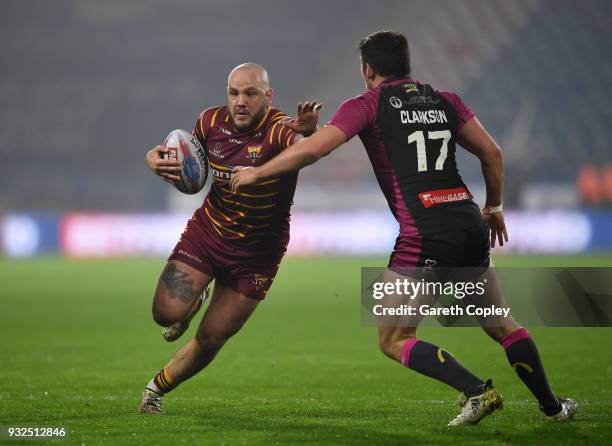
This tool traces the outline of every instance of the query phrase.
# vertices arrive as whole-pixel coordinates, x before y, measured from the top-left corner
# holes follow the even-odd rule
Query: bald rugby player
[[[290,210],[297,181],[297,173],[269,179],[237,192],[230,191],[230,175],[235,166],[257,166],[271,159],[304,136],[308,136],[316,131],[320,104],[312,100],[298,105],[297,116],[290,121],[285,113],[272,107],[273,93],[266,70],[258,64],[248,63],[237,66],[229,73],[227,84],[227,105],[208,108],[199,115],[193,132],[207,152],[213,177],[212,186],[201,207],[196,210],[167,261],[159,279],[153,300],[153,318],[163,329],[164,339],[174,341],[182,335],[206,298],[208,284],[216,279],[211,299],[196,333],[150,381],[143,392],[140,410],[146,413],[161,413],[162,397],[180,384],[205,368],[213,359],[230,337],[237,333],[253,313],[271,286],[289,241]],[[171,183],[179,180],[180,164],[176,161],[163,159],[168,147],[157,146],[146,153],[147,166],[164,180]]]

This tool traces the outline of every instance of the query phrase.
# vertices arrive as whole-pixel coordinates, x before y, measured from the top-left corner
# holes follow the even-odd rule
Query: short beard
[[[259,124],[263,118],[267,110],[267,106],[263,105],[260,110],[256,112],[253,116],[251,121],[249,125],[242,127],[242,128],[237,125],[232,114],[230,114],[232,121],[233,125],[239,133],[247,133],[255,129]]]

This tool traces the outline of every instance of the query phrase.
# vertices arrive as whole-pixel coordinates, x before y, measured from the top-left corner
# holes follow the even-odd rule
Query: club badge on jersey
[[[254,164],[261,156],[260,154],[262,146],[258,145],[259,146],[249,146],[247,147],[248,153],[247,158]]]

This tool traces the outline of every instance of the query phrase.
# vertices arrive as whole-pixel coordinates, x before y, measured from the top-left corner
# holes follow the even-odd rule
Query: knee
[[[483,329],[487,335],[497,342],[500,342],[506,337],[515,331],[520,327],[517,326],[509,326],[505,327],[483,327]]]
[[[400,335],[383,335],[379,336],[379,348],[382,353],[386,356],[392,359],[400,360],[402,348],[404,347],[404,345],[409,339],[416,338],[416,329],[414,332],[406,333],[405,332]]]
[[[391,342],[389,337],[379,337],[379,350],[386,356],[392,358],[392,347],[393,343]]]
[[[184,318],[183,312],[174,310],[174,309],[168,306],[154,303],[152,309],[152,313],[154,321],[159,325],[163,327],[168,327],[181,320]]]
[[[154,307],[152,312],[154,321],[159,325],[163,327],[168,327],[174,324],[175,323],[174,319],[170,317],[162,311],[159,310]]]

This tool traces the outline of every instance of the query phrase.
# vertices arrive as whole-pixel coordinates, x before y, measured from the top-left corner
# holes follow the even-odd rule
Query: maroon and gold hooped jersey
[[[230,186],[232,169],[237,166],[258,166],[273,158],[295,141],[297,133],[279,122],[288,116],[283,112],[271,107],[256,127],[249,132],[237,133],[233,128],[226,105],[204,110],[196,122],[194,133],[207,152],[213,179],[211,190],[206,197],[202,206],[196,213],[200,221],[207,222],[210,230],[214,231],[222,241],[248,249],[252,247],[257,248],[275,249],[288,243],[290,212],[297,180],[297,173],[270,179],[259,184],[241,188],[239,192],[233,193]]]

